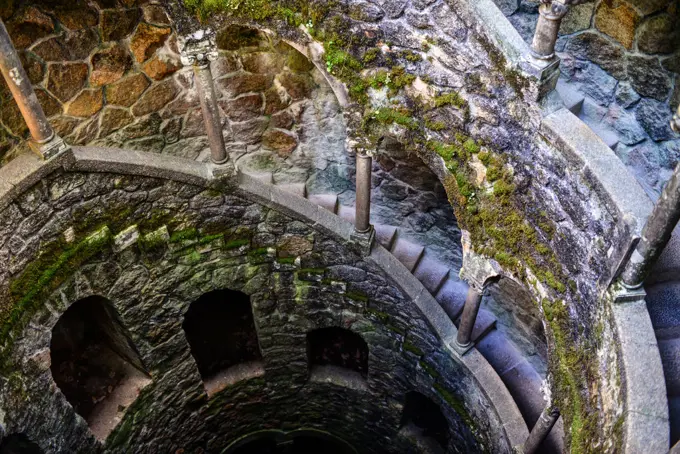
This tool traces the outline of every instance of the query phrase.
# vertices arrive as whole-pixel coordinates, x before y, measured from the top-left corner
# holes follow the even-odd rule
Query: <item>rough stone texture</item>
[[[680,23],[677,14],[673,15],[669,14],[662,14],[648,19],[640,26],[638,38],[638,48],[642,51],[649,54],[662,53],[666,54],[671,53],[678,49],[680,42]]]
[[[128,107],[135,103],[141,96],[144,91],[149,87],[150,83],[144,74],[138,73],[140,74],[131,75],[113,84],[106,87],[106,94],[107,102],[111,104],[124,106]]]
[[[640,95],[654,98],[660,101],[666,100],[672,86],[672,82],[670,77],[660,64],[658,59],[639,56],[629,56],[627,59],[628,71],[628,75],[632,86]]]
[[[79,63],[55,64],[49,64],[48,75],[48,80],[47,87],[50,92],[63,102],[70,100],[82,89],[87,80],[89,67],[85,63]]]
[[[66,114],[77,117],[89,117],[100,111],[103,105],[103,94],[102,89],[85,89],[78,96],[73,99],[66,110]]]
[[[182,65],[179,59],[175,55],[161,54],[156,54],[142,66],[142,70],[152,79],[158,81],[164,79],[182,68]]]
[[[612,7],[611,2],[604,1],[599,3],[595,13],[595,25],[598,30],[612,37],[628,49],[631,49],[634,41],[636,28],[640,18],[637,12],[630,6],[625,3],[618,3],[616,7]]]
[[[91,60],[92,70],[90,74],[90,85],[94,87],[100,87],[117,81],[122,78],[123,74],[131,67],[132,61],[128,52],[122,45],[115,45],[109,49],[98,52],[92,56]]]
[[[171,33],[171,29],[167,27],[157,27],[142,23],[137,29],[133,37],[131,38],[130,47],[137,62],[143,62],[150,58],[159,48],[163,46],[166,40]]]
[[[133,107],[132,111],[135,116],[142,116],[159,110],[175,98],[179,91],[179,90],[176,84],[173,80],[167,80],[163,82],[153,86],[146,91]]]
[[[108,9],[101,12],[101,31],[103,41],[117,41],[127,37],[131,34],[137,25],[141,17],[141,11],[137,8],[124,10]]]
[[[243,435],[263,428],[263,420],[277,427],[329,429],[368,454],[416,452],[413,440],[397,435],[405,392],[415,389],[434,401],[441,409],[449,425],[449,451],[482,452],[480,443],[496,452],[510,452],[486,398],[462,367],[445,351],[411,300],[404,297],[389,276],[333,238],[285,215],[248,200],[238,193],[223,193],[194,186],[149,178],[109,174],[55,173],[30,190],[17,202],[31,211],[20,212],[14,204],[2,212],[3,231],[30,224],[31,228],[15,230],[15,235],[37,235],[40,230],[46,243],[60,239],[63,231],[75,227],[78,242],[96,232],[114,236],[134,224],[143,236],[165,224],[171,234],[193,228],[220,234],[182,239],[177,234],[148,248],[137,242],[115,253],[107,241],[99,244],[96,253],[81,258],[77,266],[62,274],[54,290],[44,294],[24,320],[45,330],[23,329],[19,323],[12,328],[23,334],[11,347],[10,362],[20,374],[20,381],[2,381],[0,400],[5,413],[4,426],[11,432],[23,432],[49,454],[58,450],[100,452],[175,452],[178,446],[189,452],[203,449],[219,451]],[[73,409],[53,383],[46,357],[36,354],[50,348],[50,330],[64,311],[78,299],[91,295],[104,295],[113,304],[153,381],[130,407],[103,447],[95,442],[84,419],[74,417]],[[263,378],[247,377],[208,398],[181,326],[184,312],[202,294],[221,287],[244,292],[250,296],[265,373]],[[369,346],[369,372],[364,388],[350,389],[333,380],[320,384],[309,379],[305,334],[316,327],[341,326],[360,334]],[[16,276],[20,276],[35,252],[17,256]],[[296,264],[280,259],[279,248],[287,254],[300,253]],[[122,207],[128,207],[124,220],[109,220]],[[34,412],[24,405],[26,395],[40,412]],[[306,243],[306,247],[292,250],[288,245]],[[14,275],[5,277],[0,284],[5,287]],[[109,230],[101,230],[102,220]]]

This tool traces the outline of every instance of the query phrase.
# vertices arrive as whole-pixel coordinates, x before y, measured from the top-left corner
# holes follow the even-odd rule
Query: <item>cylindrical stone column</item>
[[[222,132],[222,127],[212,75],[209,61],[205,61],[200,64],[194,64],[194,79],[200,102],[211,152],[211,159],[216,164],[224,164],[228,159],[224,139]]]
[[[680,133],[680,106],[679,104],[677,111],[677,112],[673,117],[671,121],[671,128],[674,132],[679,133]]]
[[[370,206],[372,167],[372,157],[366,153],[357,153],[356,162],[356,198],[355,229],[357,233],[365,233],[370,231]]]
[[[622,276],[622,283],[629,289],[639,288],[667,244],[676,225],[680,219],[680,162],[676,167],[671,177],[666,184],[643,229],[637,246],[625,267]]]
[[[466,348],[470,346],[472,342],[472,333],[480,307],[482,298],[482,292],[471,286],[469,287],[457,335],[456,342],[459,347]]]
[[[554,51],[562,18],[566,15],[568,8],[566,5],[557,1],[553,1],[549,3],[542,3],[539,7],[539,16],[534,37],[532,43],[532,53],[534,57],[544,60],[550,60],[554,58]]]
[[[43,144],[51,140],[55,135],[36,96],[31,83],[23,67],[9,35],[3,22],[0,19],[0,70],[27,125],[34,142]]]
[[[524,454],[533,454],[537,452],[541,444],[549,434],[560,415],[559,409],[549,406],[544,410],[531,431],[531,432],[524,445]]]

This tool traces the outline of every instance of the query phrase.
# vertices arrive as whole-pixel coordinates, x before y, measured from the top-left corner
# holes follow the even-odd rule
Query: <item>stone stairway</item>
[[[477,348],[498,374],[514,399],[529,428],[533,427],[546,404],[543,398],[543,378],[507,337],[496,326],[497,320],[493,313],[482,307],[479,311],[473,331],[472,338]],[[469,285],[457,278],[457,273],[441,262],[423,246],[412,242],[400,235],[400,229],[394,226],[379,224],[374,224],[377,242],[393,254],[423,285],[436,299],[457,328],[458,327]],[[272,172],[255,173],[248,171],[248,175],[268,184],[274,184],[281,189],[304,198],[352,223],[355,219],[355,208],[341,205],[338,196],[333,194],[307,194],[305,183],[295,183],[275,184]],[[543,453],[560,453],[563,449],[563,427],[561,417],[542,447]]]
[[[677,444],[680,439],[680,228],[676,228],[668,244],[645,283],[647,307],[654,327],[663,366],[668,396],[671,432],[670,437],[671,445]]]

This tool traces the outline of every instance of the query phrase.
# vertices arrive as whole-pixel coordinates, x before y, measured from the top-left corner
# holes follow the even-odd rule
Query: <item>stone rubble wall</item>
[[[615,138],[619,143],[614,149],[616,153],[652,197],[656,197],[680,158],[680,140],[669,128],[671,116],[680,103],[680,3],[676,0],[598,0],[571,8],[562,23],[556,50],[562,61],[560,65],[564,81],[569,87],[587,97],[580,116],[597,131]],[[536,0],[493,0],[527,41],[531,42],[538,16]]]
[[[0,212],[0,257],[11,266],[1,272],[0,287],[3,340],[0,401],[6,433],[24,433],[48,452],[128,452],[133,445],[136,452],[218,451],[236,438],[261,428],[264,420],[269,427],[329,429],[365,452],[420,452],[411,439],[398,434],[404,394],[412,389],[423,393],[439,405],[450,424],[450,452],[510,452],[489,398],[441,343],[414,304],[376,264],[361,257],[327,233],[254,201],[234,187],[210,188],[149,177],[46,169],[39,182],[15,197]],[[142,392],[103,447],[98,445],[54,384],[49,369],[50,330],[70,304],[89,295],[105,295],[116,308],[153,380]],[[189,304],[204,293],[221,287],[250,294],[266,375],[245,380],[208,399],[180,324]],[[370,347],[368,391],[347,389],[336,383],[310,383],[308,379],[305,332],[324,326],[342,326],[361,334]]]

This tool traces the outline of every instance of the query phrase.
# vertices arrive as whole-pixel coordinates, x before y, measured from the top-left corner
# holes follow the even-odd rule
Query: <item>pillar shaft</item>
[[[370,206],[371,186],[372,158],[367,154],[358,152],[356,160],[356,201],[355,230],[359,233],[364,233],[370,231]]]
[[[532,52],[535,57],[544,60],[549,60],[554,58],[554,51],[562,18],[567,14],[568,6],[558,2],[551,3],[542,3],[539,7],[539,16],[534,37],[532,43]]]
[[[480,307],[482,298],[482,292],[473,287],[469,287],[457,335],[456,342],[460,347],[469,347],[472,341],[472,333]]]
[[[537,452],[541,444],[549,434],[560,415],[559,410],[549,406],[544,410],[532,429],[531,432],[524,445],[524,454],[533,454]]]
[[[213,162],[217,164],[224,164],[228,159],[224,139],[222,132],[222,125],[219,112],[212,74],[209,63],[194,64],[194,79],[199,98],[206,130],[211,151],[211,157]]]
[[[674,132],[679,133],[680,133],[680,106],[679,104],[677,111],[677,112],[673,117],[671,121],[671,128]]]
[[[667,244],[676,225],[680,219],[680,164],[678,164],[671,177],[666,184],[655,206],[642,231],[641,239],[625,267],[621,277],[625,286],[632,289],[640,287],[647,275]]]
[[[30,81],[23,67],[4,24],[0,20],[0,70],[27,125],[34,141],[39,144],[44,144],[54,137],[54,133],[37,98]]]

